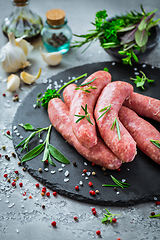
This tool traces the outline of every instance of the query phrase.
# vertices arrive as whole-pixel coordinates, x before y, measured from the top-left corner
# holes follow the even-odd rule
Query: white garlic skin
[[[7,82],[7,91],[12,92],[14,92],[19,88],[20,84],[20,79],[17,75],[13,74],[12,74],[8,77]]]

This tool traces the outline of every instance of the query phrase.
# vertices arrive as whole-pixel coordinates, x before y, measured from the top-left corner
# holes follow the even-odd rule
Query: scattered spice
[[[84,168],[83,173],[86,173],[87,171],[87,169],[85,169]]]
[[[160,205],[160,201],[156,201],[156,205]]]
[[[6,97],[6,94],[5,93],[1,94],[4,96],[2,97]]]
[[[8,174],[4,174],[4,177],[7,178]]]
[[[92,175],[95,176],[97,174],[94,172],[92,172]]]
[[[47,191],[46,196],[49,197],[50,195],[49,191],[48,193]]]
[[[56,221],[54,221],[50,224],[54,227],[56,226]]]
[[[16,156],[17,155],[13,152],[12,151],[12,155],[15,159]]]
[[[92,184],[94,183],[90,182],[88,184],[90,187],[94,185]]]
[[[53,193],[53,196],[56,196],[57,194],[57,192],[55,190]]]
[[[153,212],[151,212],[151,216],[154,216],[156,214]]]
[[[96,215],[97,213],[97,211],[95,210],[91,212],[94,214],[92,215]]]
[[[115,219],[114,217],[112,220],[113,223],[116,223],[117,221],[116,217]]]
[[[79,190],[79,186],[75,186],[75,190],[79,191],[77,190]]]
[[[41,172],[42,172],[42,168],[39,168],[38,171]]]
[[[21,162],[19,160],[18,165],[21,166]]]
[[[6,150],[6,146],[4,144],[2,147],[3,150]]]
[[[90,190],[89,193],[93,196],[96,194],[94,190]]]
[[[23,183],[21,181],[19,184],[20,187],[23,187]]]
[[[74,220],[77,221],[78,221],[78,217],[76,216],[74,216]]]
[[[29,196],[29,199],[32,199],[32,196]]]
[[[47,164],[48,164],[48,160],[47,159],[43,162]]]
[[[94,191],[97,193],[95,194],[99,194],[99,190]]]
[[[15,173],[18,174],[20,173],[16,170]]]
[[[5,157],[9,162],[10,158],[8,155],[5,155]]]
[[[41,192],[41,196],[44,196],[46,194],[43,192]]]
[[[26,169],[25,168],[22,169],[25,173]]]
[[[12,183],[12,186],[16,186],[16,182],[14,180]]]
[[[97,230],[96,233],[97,235],[101,235],[101,231],[99,230]]]
[[[42,205],[43,210],[45,207],[45,205]]]
[[[23,195],[24,197],[26,194],[26,192],[24,192]]]
[[[117,171],[120,172],[121,170],[122,169],[118,168]]]
[[[39,187],[39,183],[36,183],[35,185],[38,189]]]
[[[10,184],[10,178],[9,178],[7,180]]]
[[[77,166],[76,162],[74,160],[73,165],[76,167]]]
[[[95,166],[95,163],[92,163],[92,166]]]

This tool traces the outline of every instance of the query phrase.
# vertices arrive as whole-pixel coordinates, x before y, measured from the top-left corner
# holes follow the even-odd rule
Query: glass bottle
[[[68,51],[70,47],[70,43],[72,36],[72,32],[70,28],[67,23],[67,19],[65,17],[65,13],[63,10],[59,9],[51,9],[53,10],[49,10],[46,14],[46,21],[43,28],[42,29],[41,34],[43,43],[45,47],[48,52],[59,52],[59,51],[63,54],[67,52]]]
[[[41,17],[36,14],[29,9],[29,0],[11,0],[11,1],[13,5],[13,12],[7,17],[3,20],[2,26],[2,30],[5,36],[8,36],[8,33],[13,32],[16,38],[20,37],[25,35],[25,38],[29,40],[30,39],[40,34],[43,24]]]

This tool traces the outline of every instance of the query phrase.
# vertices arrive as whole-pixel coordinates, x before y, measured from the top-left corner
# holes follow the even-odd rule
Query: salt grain
[[[44,171],[48,172],[49,169],[47,168],[45,168]]]
[[[55,171],[51,171],[51,174],[55,174],[57,172]]]
[[[68,182],[69,180],[69,178],[65,178],[64,181],[64,182]]]
[[[68,170],[63,174],[67,177],[69,176],[69,171]]]
[[[60,172],[64,170],[61,168],[58,169],[59,173]]]

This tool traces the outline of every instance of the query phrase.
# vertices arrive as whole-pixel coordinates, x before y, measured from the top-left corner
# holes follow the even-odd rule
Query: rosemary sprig
[[[87,73],[84,74],[78,77],[71,80],[65,84],[58,90],[57,91],[54,89],[48,89],[43,96],[39,101],[41,101],[41,106],[46,107],[44,108],[48,108],[48,104],[51,99],[54,98],[60,98],[60,91],[68,85],[88,75],[87,74]]]
[[[73,116],[80,117],[76,120],[76,124],[77,123],[83,119],[86,118],[87,119],[89,123],[93,125],[93,124],[90,119],[90,115],[87,111],[87,103],[85,106],[85,109],[82,105],[81,107],[85,113],[85,115],[75,115]]]
[[[136,85],[137,88],[140,87],[144,90],[145,90],[144,85],[147,80],[148,83],[153,82],[154,82],[154,80],[148,79],[144,73],[145,72],[140,71],[141,75],[142,74],[141,78],[140,76],[136,76],[136,78],[131,78],[129,79],[133,80]]]
[[[116,125],[116,127],[118,135],[118,139],[121,140],[121,137],[119,124],[116,116],[115,119],[111,127],[111,130],[113,130],[115,125]]]
[[[51,165],[56,166],[54,162],[52,161],[51,156],[55,158],[57,160],[63,163],[70,163],[68,159],[57,149],[50,144],[49,141],[50,134],[52,125],[48,126],[50,127],[36,129],[30,124],[24,124],[26,125],[20,124],[26,131],[32,131],[32,132],[28,137],[18,144],[15,148],[22,147],[21,153],[24,149],[27,149],[27,153],[22,157],[21,162],[22,163],[30,160],[36,157],[41,153],[44,151],[42,162],[44,162],[47,160]],[[47,134],[46,138],[44,142],[44,143],[38,145],[34,148],[28,152],[28,145],[32,138],[37,134],[38,134],[40,138],[40,133],[43,131],[48,131]]]
[[[104,116],[111,108],[111,103],[110,105],[100,110],[99,111],[99,112],[103,112],[99,117],[97,120],[98,120]]]
[[[155,214],[157,215],[151,215],[148,217],[152,218],[156,218],[160,217],[160,214]]]
[[[128,187],[131,185],[129,183],[120,181],[121,180],[117,180],[114,176],[110,175],[111,179],[113,180],[116,185],[107,184],[103,184],[102,186],[107,187],[120,187],[123,188]]]
[[[114,217],[118,215],[122,215],[120,214],[114,214],[110,213],[107,209],[104,210],[106,210],[108,214],[103,213],[105,217],[100,221],[103,223],[109,221],[111,222],[109,223],[111,223]]]
[[[158,141],[159,140],[154,140],[150,139],[150,143],[151,142],[157,147],[160,149],[160,140]]]
[[[37,96],[36,102],[36,106],[39,107],[40,107],[40,100],[41,102],[40,98],[42,94],[43,93],[39,93]]]
[[[96,87],[90,86],[88,85],[93,82],[97,79],[97,77],[88,82],[80,85],[75,88],[75,90],[81,90],[85,92],[90,93],[89,89],[98,89]],[[87,86],[87,88],[82,88],[83,86]]]
[[[2,129],[3,134],[11,140],[12,140],[12,137],[6,133],[5,132],[4,133]]]

